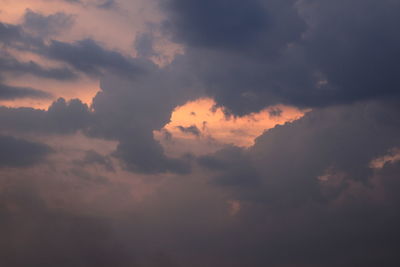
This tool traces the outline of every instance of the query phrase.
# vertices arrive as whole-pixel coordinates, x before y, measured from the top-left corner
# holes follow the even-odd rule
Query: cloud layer
[[[38,266],[91,267],[97,266],[140,267],[216,266],[221,267],[278,267],[399,266],[398,251],[400,198],[397,193],[399,186],[400,110],[398,69],[400,38],[398,34],[400,3],[392,0],[318,0],[153,0],[150,5],[154,10],[154,18],[141,22],[140,32],[133,23],[134,11],[149,7],[138,0],[92,1],[67,0],[58,1],[59,9],[44,0],[29,3],[21,2],[24,9],[18,21],[0,21],[0,100],[10,104],[0,107],[0,266]],[[79,98],[67,99],[61,97],[60,90],[75,90],[83,93],[87,88],[75,88],[88,79],[99,87],[90,104]],[[253,144],[241,146],[230,140],[242,140],[244,132],[236,130],[255,125],[260,128]],[[199,102],[211,98],[212,107],[199,105],[185,117],[177,119],[173,116],[185,105]],[[207,139],[203,136],[209,124],[209,119],[222,137]],[[36,109],[36,104],[49,99],[53,102],[47,109]],[[175,134],[189,137],[183,142],[175,142]],[[44,86],[50,82],[62,85],[62,89]],[[299,116],[284,117],[294,110]],[[127,39],[131,46],[120,49]],[[94,19],[93,14],[101,15],[101,19]],[[207,114],[202,122],[199,114]]]

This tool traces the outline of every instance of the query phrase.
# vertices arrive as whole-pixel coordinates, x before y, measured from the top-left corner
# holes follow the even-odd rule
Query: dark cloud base
[[[46,145],[32,142],[10,136],[0,135],[0,145],[1,149],[0,156],[0,168],[5,167],[26,167],[34,165],[43,161],[47,155],[51,153],[52,149]]]

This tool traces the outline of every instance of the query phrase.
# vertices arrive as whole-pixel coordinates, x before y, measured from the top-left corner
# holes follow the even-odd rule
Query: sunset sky
[[[393,267],[400,266],[400,211],[400,0],[37,0],[0,0],[0,267]]]

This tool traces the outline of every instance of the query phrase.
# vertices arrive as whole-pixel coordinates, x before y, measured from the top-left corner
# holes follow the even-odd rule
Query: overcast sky
[[[400,183],[400,0],[35,0],[0,0],[0,265],[7,267],[327,267],[399,267]]]

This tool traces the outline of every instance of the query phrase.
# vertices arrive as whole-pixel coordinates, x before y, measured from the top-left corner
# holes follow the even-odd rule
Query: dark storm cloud
[[[49,93],[45,92],[35,89],[27,87],[22,87],[6,85],[7,84],[0,83],[0,99],[3,100],[12,100],[22,98],[50,98],[51,96]]]
[[[399,89],[397,61],[400,57],[397,47],[400,41],[396,32],[399,21],[397,14],[400,9],[399,2],[388,0],[378,2],[357,0],[336,2],[326,1],[237,1],[191,1],[170,0],[161,2],[169,16],[166,23],[175,38],[186,45],[188,64],[195,66],[195,71],[204,83],[209,95],[215,98],[218,104],[226,107],[228,111],[240,115],[259,110],[266,106],[282,103],[305,107],[314,107],[348,103],[364,99],[383,98],[389,96],[398,96]]]
[[[198,162],[200,165],[217,173],[217,176],[213,179],[212,183],[218,185],[233,186],[231,187],[245,188],[249,187],[254,189],[254,186],[261,186],[260,176],[256,168],[254,167],[244,151],[240,148],[236,147],[228,147],[211,155],[202,156],[198,158]]]
[[[51,151],[49,147],[43,144],[27,141],[22,139],[18,139],[11,136],[0,135],[0,148],[1,146],[0,155],[0,168],[5,167],[25,167],[33,165],[42,161]]]
[[[89,130],[89,136],[100,137],[120,141],[114,156],[121,159],[128,170],[147,173],[171,172],[188,173],[190,166],[187,158],[178,159],[166,157],[162,147],[153,137],[153,131],[161,129],[169,121],[171,112],[178,105],[193,97],[193,92],[182,88],[182,81],[171,77],[168,69],[164,70],[157,68],[149,72],[130,78],[119,75],[108,75],[103,78],[101,86],[102,90],[93,100],[94,120],[93,125]]]
[[[386,155],[391,148],[400,146],[400,131],[398,103],[374,102],[347,106],[318,109],[309,113],[298,121],[271,129],[258,138],[254,146],[247,150],[236,148],[228,148],[211,155],[201,157],[198,162],[215,174],[210,183],[226,188],[232,198],[242,202],[243,213],[239,213],[241,224],[237,241],[247,239],[248,243],[233,249],[233,260],[240,266],[282,266],[396,266],[399,262],[396,256],[397,244],[392,241],[400,235],[397,226],[400,220],[396,211],[400,204],[399,200],[390,188],[398,188],[398,163],[387,163],[382,170],[377,171],[370,168],[371,160]]]
[[[386,153],[389,149],[400,145],[400,140],[399,136],[400,128],[397,117],[399,111],[396,105],[390,105],[386,103],[364,103],[348,106],[322,109],[318,109],[307,114],[302,118],[292,123],[276,127],[268,131],[258,138],[254,146],[242,152],[240,148],[223,150],[212,156],[207,156],[200,159],[201,164],[219,173],[216,182],[229,186],[237,186],[238,192],[245,194],[241,197],[274,202],[284,205],[297,205],[310,199],[321,200],[318,177],[328,174],[337,173],[345,173],[351,180],[366,181],[371,173],[369,165],[371,160]],[[241,187],[252,181],[259,181],[257,189],[241,191]]]
[[[400,10],[400,2],[388,0],[378,2],[369,0],[365,1],[355,0],[351,1],[336,1],[333,5],[332,1],[309,1],[313,7],[306,14],[311,16],[312,29],[304,45],[309,59],[315,64],[326,79],[336,89],[335,98],[341,102],[386,96],[398,96],[400,85],[398,77],[399,73],[398,62],[400,55],[398,48],[400,44],[400,38],[397,32],[400,19],[397,15]]]
[[[150,134],[146,134],[146,136],[139,137],[141,136],[136,135],[130,140],[122,140],[121,139],[116,151],[113,155],[122,160],[126,169],[133,172],[152,174],[170,172],[182,174],[188,174],[190,171],[190,158],[170,158],[165,155],[162,146],[156,141],[153,138]]]
[[[261,55],[265,55],[272,56],[277,53],[287,44],[298,39],[305,28],[305,23],[300,18],[293,6],[294,1],[290,0],[284,1],[262,1],[258,0],[244,1],[237,0],[231,1],[224,0],[210,1],[188,0],[190,1],[178,0],[166,0],[161,2],[169,14],[169,19],[165,22],[167,29],[171,31],[176,40],[183,42],[190,46],[223,49],[223,50],[230,49],[237,50],[234,52],[253,54],[254,51],[257,57]]]
[[[128,171],[154,174],[169,172],[187,174],[184,180],[172,175],[159,175],[164,181],[138,203],[131,200],[135,188],[124,184],[116,189],[113,180],[94,175],[84,168],[92,164],[102,165],[110,169],[110,158],[90,151],[69,170],[67,178],[80,177],[83,182],[59,178],[66,174],[56,169],[42,174],[52,177],[41,181],[36,173],[18,173],[13,177],[24,180],[14,187],[10,186],[14,180],[6,179],[0,191],[0,264],[6,266],[90,266],[155,266],[282,267],[399,266],[399,162],[388,162],[380,169],[369,168],[371,160],[384,156],[394,147],[400,147],[400,131],[397,71],[399,7],[398,1],[347,0],[325,1],[236,1],[165,0],[164,4],[169,16],[165,28],[185,46],[186,52],[165,68],[160,68],[144,59],[132,59],[102,47],[91,39],[70,43],[54,41],[47,45],[29,36],[16,26],[0,24],[0,37],[3,44],[35,49],[39,53],[68,64],[79,71],[101,76],[101,90],[94,99],[91,109],[78,100],[68,101],[59,98],[47,111],[24,108],[0,108],[0,125],[2,132],[24,132],[29,134],[72,133],[81,130],[90,137],[98,137],[119,142],[114,155]],[[204,86],[208,95],[235,114],[245,114],[278,103],[315,108],[301,119],[271,129],[258,138],[254,146],[246,149],[231,146],[212,154],[198,158],[199,166],[190,170],[192,157],[169,158],[153,136],[153,131],[161,129],[168,122],[175,107],[203,95]],[[0,140],[0,158],[5,166],[29,166],[48,153],[43,146],[4,135]],[[56,201],[46,201],[39,195],[48,192],[57,195]],[[29,188],[26,177],[35,177],[36,185]],[[91,183],[80,195],[82,183]],[[66,201],[74,202],[78,209],[67,206]],[[55,189],[48,187],[51,183],[59,185]],[[124,203],[128,208],[117,211]],[[140,258],[149,255],[143,264]],[[141,49],[142,56],[150,51]]]

